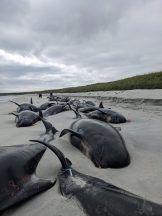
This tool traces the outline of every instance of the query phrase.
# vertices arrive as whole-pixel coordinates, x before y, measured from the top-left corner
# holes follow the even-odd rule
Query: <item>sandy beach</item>
[[[162,90],[134,90],[132,91],[99,92],[91,93],[69,94],[69,95],[81,98],[91,98],[97,105],[102,99],[105,106],[122,114],[131,121],[123,124],[115,125],[121,127],[121,133],[124,139],[132,161],[128,167],[120,169],[102,169],[96,168],[92,162],[77,149],[70,144],[68,135],[59,138],[59,134],[63,128],[68,128],[73,121],[75,116],[71,110],[46,118],[60,131],[56,133],[55,138],[51,143],[60,149],[73,163],[73,167],[79,172],[96,177],[151,201],[162,204],[162,118]],[[10,208],[9,210],[5,211],[4,216],[37,216],[80,216],[85,214],[77,203],[73,200],[70,200],[60,194],[59,187],[59,182],[57,181],[56,185],[52,188],[15,207]],[[16,128],[13,115],[8,115],[8,113],[16,110],[17,106],[9,102],[8,99],[0,102],[0,117],[1,121],[0,128],[0,138],[1,136],[0,146],[5,146],[23,144],[29,144],[29,139],[34,139],[39,138],[41,134],[45,133],[45,129],[42,122],[37,122],[34,126],[22,128]],[[37,169],[37,175],[43,178],[52,179],[56,178],[61,166],[55,155],[49,150],[47,150],[40,162]],[[29,102],[31,95],[12,96],[16,102],[20,103]],[[34,105],[40,105],[48,100],[45,94],[42,98],[38,98],[38,94],[33,96]],[[122,98],[120,101],[112,98]]]

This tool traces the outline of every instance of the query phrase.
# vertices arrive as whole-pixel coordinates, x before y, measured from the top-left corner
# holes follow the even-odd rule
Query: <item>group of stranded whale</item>
[[[95,216],[162,216],[162,205],[154,203],[106,182],[98,178],[86,175],[79,172],[72,168],[72,161],[64,155],[57,147],[49,142],[54,139],[54,134],[58,131],[50,122],[46,120],[47,117],[65,111],[70,110],[75,113],[76,118],[69,128],[64,128],[60,133],[60,137],[70,132],[70,140],[71,144],[81,151],[87,157],[93,162],[96,167],[101,168],[123,168],[129,165],[131,162],[130,156],[125,144],[124,140],[117,127],[112,126],[110,123],[124,123],[128,121],[124,116],[108,108],[104,108],[102,101],[98,106],[91,101],[81,101],[76,99],[72,99],[68,97],[61,97],[50,95],[49,101],[38,107],[34,105],[31,98],[31,103],[19,104],[13,101],[10,101],[17,105],[17,112],[9,113],[15,115],[16,127],[25,127],[33,125],[38,121],[42,121],[47,131],[38,139],[30,140],[32,144],[25,144],[10,146],[4,146],[0,147],[0,171],[1,175],[0,182],[0,211],[1,215],[7,209],[14,205],[26,200],[35,195],[50,188],[56,184],[56,178],[52,181],[38,178],[35,173],[38,164],[48,147],[57,157],[62,165],[58,176],[61,194],[71,199],[77,200],[82,207],[86,215]]]

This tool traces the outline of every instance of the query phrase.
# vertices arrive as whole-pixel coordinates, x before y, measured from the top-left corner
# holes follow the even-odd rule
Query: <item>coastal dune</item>
[[[55,135],[55,139],[51,143],[60,149],[73,163],[72,167],[79,172],[96,177],[151,201],[162,204],[162,111],[161,104],[145,103],[145,99],[153,100],[156,99],[161,101],[162,90],[156,90],[157,97],[154,96],[154,90],[144,91],[146,90],[139,90],[135,97],[134,92],[128,91],[112,93],[107,96],[105,92],[69,94],[74,97],[85,98],[91,98],[95,103],[99,104],[100,100],[102,99],[105,107],[111,107],[111,109],[123,114],[130,122],[117,125],[121,127],[121,133],[126,143],[126,146],[130,154],[131,162],[128,167],[120,169],[102,169],[96,168],[92,162],[77,149],[70,144],[68,135],[59,138],[59,134],[62,129],[69,127],[74,120],[75,116],[72,111],[68,111],[46,118],[60,131]],[[2,215],[7,216],[35,216],[37,215],[42,216],[46,215],[51,216],[78,216],[85,215],[79,204],[74,201],[62,196],[59,190],[59,182],[57,181],[56,185],[51,189],[40,194],[17,206],[11,208]],[[23,128],[16,128],[13,115],[8,115],[9,112],[15,111],[17,106],[7,101],[0,103],[0,117],[1,121],[0,128],[0,146],[4,146],[24,144],[29,144],[29,139],[39,139],[40,135],[45,133],[45,129],[41,121],[36,123],[34,126]],[[47,149],[37,168],[37,175],[43,178],[52,179],[56,178],[61,166],[59,161],[53,153]],[[29,102],[31,95],[23,95],[19,96],[15,96],[14,100],[19,103]],[[38,105],[38,106],[47,101],[45,94],[42,99],[37,97],[39,96],[34,94],[33,99],[34,105]],[[116,101],[109,98],[109,96],[127,99],[143,99],[143,102],[138,103],[132,100],[124,102],[124,100]]]

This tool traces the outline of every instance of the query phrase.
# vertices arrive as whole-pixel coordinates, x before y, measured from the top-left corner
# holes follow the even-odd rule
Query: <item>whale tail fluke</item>
[[[12,112],[7,114],[11,115],[15,115],[14,116],[18,117],[20,116],[16,113]]]
[[[66,103],[69,105],[70,109],[71,110],[76,114],[76,118],[82,118],[81,114],[79,112],[77,106],[76,109],[73,109],[69,103]]]
[[[17,103],[11,100],[8,100],[11,102],[15,104],[20,107],[20,104]]]
[[[46,134],[50,133],[51,130],[53,134],[54,134],[59,131],[49,122],[42,118],[41,119],[44,125],[46,130]]]

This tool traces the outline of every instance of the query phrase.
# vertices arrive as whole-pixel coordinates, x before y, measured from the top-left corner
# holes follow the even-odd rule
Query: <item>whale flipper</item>
[[[8,208],[29,198],[52,187],[56,181],[47,180],[36,177],[35,173],[37,166],[45,151],[46,147],[35,144],[31,144],[29,145],[24,145],[6,146],[0,147],[0,175],[1,173],[0,182],[0,213]]]

